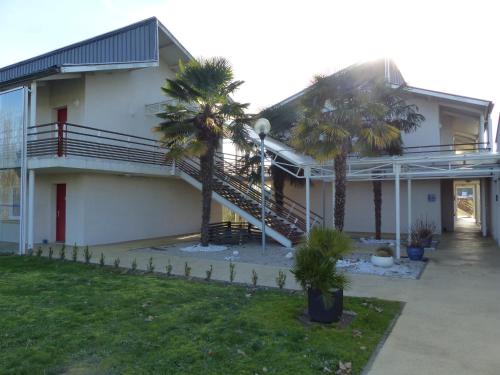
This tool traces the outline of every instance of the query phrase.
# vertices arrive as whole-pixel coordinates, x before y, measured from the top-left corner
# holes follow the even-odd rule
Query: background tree
[[[382,102],[386,107],[386,112],[385,117],[387,122],[399,129],[400,132],[409,133],[415,131],[425,119],[424,116],[418,113],[418,106],[406,103],[404,96],[405,85],[401,85],[396,88],[392,88],[387,85],[382,84],[378,84],[374,92],[377,96],[376,100]],[[372,182],[374,198],[375,228],[375,239],[381,239],[382,211],[382,181],[376,178],[376,173],[374,173],[374,178]],[[387,155],[391,156],[403,154],[403,142],[401,136],[383,148],[374,148],[368,152],[376,156]]]
[[[200,160],[200,175],[202,186],[202,208],[201,241],[202,246],[209,246],[209,228],[213,187],[214,159],[215,153],[223,138],[229,139],[242,148],[247,147],[247,134],[245,126],[250,124],[250,118],[244,113],[248,105],[231,100],[230,95],[242,85],[243,81],[235,81],[232,69],[228,61],[220,57],[198,60],[192,60],[186,65],[179,63],[179,72],[174,79],[167,79],[162,91],[176,104],[167,104],[164,111],[158,115],[163,121],[154,129],[162,134],[162,140],[169,149],[167,158],[179,158],[185,156],[197,156]]]
[[[315,78],[311,87],[307,90],[303,100],[304,116],[293,129],[291,142],[298,150],[310,155],[320,161],[334,160],[335,188],[335,200],[334,219],[335,227],[339,230],[343,230],[345,213],[346,183],[346,170],[348,153],[364,153],[385,149],[400,139],[400,129],[389,121],[390,107],[383,101],[378,89],[383,85],[385,90],[391,90],[391,87],[374,80],[365,81],[356,76],[355,72],[347,70],[329,77],[319,76]]]

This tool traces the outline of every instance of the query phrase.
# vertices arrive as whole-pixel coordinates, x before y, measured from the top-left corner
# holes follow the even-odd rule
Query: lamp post
[[[271,128],[271,124],[267,119],[263,118],[259,118],[254,124],[254,128],[255,132],[259,135],[261,142],[260,148],[261,150],[261,209],[262,231],[262,253],[265,254],[266,246],[265,219],[265,169],[264,162],[265,158],[264,151],[264,140],[266,136],[269,132]]]

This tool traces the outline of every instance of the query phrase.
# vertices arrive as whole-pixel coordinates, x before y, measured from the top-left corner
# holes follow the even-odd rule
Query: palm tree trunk
[[[346,190],[346,170],[347,152],[345,147],[340,154],[334,158],[335,178],[335,203],[334,218],[335,228],[340,231],[343,231],[345,214]]]
[[[374,199],[375,221],[375,238],[380,241],[381,238],[381,218],[382,196],[382,181],[378,180],[372,180],[373,188]]]
[[[202,212],[201,235],[201,246],[209,246],[209,227],[211,215],[211,209],[213,185],[214,159],[215,147],[209,147],[205,154],[200,157],[200,174],[202,186]]]

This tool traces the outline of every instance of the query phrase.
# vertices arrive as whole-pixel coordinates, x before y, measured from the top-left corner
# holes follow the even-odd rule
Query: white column
[[[401,166],[398,164],[394,164],[393,166],[395,178],[395,210],[396,244],[396,258],[400,260],[400,202],[400,170]]]
[[[479,142],[482,143],[484,142],[484,115],[481,114],[480,116],[479,131]],[[480,149],[484,148],[484,145],[480,144],[479,147]]]
[[[407,229],[408,233],[407,238],[407,242],[409,243],[411,239],[411,235],[412,217],[412,182],[410,178],[408,178],[407,183],[407,192],[408,198],[407,207],[408,215],[407,222],[408,220]]]
[[[306,180],[306,233],[309,234],[310,228],[310,167],[304,167],[304,172]]]
[[[332,229],[335,229],[335,205],[336,197],[335,199],[336,189],[335,184],[336,182],[334,178],[332,181]]]
[[[480,201],[481,207],[481,225],[482,237],[486,237],[487,233],[486,212],[486,190],[485,185],[487,180],[483,177],[480,181],[480,197],[481,203]]]
[[[33,250],[34,246],[34,206],[35,184],[35,171],[32,169],[29,170],[28,189],[28,231],[27,235],[28,239],[28,249]]]
[[[493,145],[493,136],[492,123],[491,114],[488,119],[487,125],[488,145],[489,149],[490,147],[490,152],[491,152],[495,151]]]

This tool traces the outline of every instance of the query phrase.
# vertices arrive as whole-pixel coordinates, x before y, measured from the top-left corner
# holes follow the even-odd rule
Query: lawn
[[[318,374],[336,371],[339,361],[352,363],[352,375],[360,373],[400,308],[400,303],[364,298],[345,298],[346,308],[358,314],[351,326],[343,329],[316,326],[306,327],[296,319],[306,302],[302,293],[291,293],[275,290],[259,290],[253,293],[241,286],[130,273],[97,266],[32,257],[4,256],[0,259],[0,374],[169,374]]]

